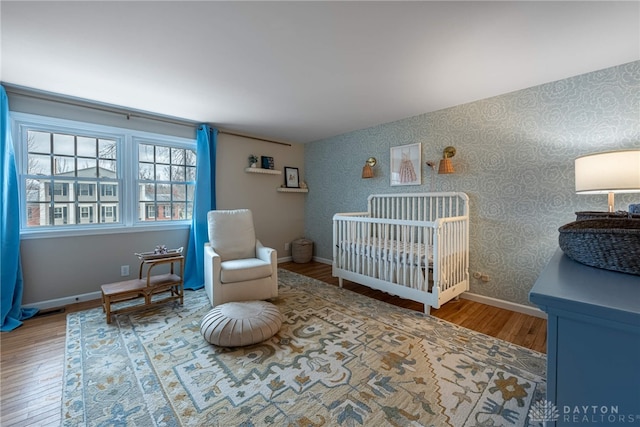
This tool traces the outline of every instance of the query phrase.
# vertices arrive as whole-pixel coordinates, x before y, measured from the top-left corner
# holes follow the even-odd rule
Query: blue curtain
[[[20,256],[20,208],[18,180],[9,117],[8,99],[4,87],[0,86],[1,107],[0,128],[1,133],[0,138],[0,176],[1,182],[0,193],[0,240],[1,244],[0,273],[0,308],[2,325],[0,330],[4,332],[13,330],[22,324],[21,320],[31,317],[37,313],[37,309],[21,309],[23,290],[23,280]]]
[[[207,212],[216,209],[215,178],[216,152],[218,130],[202,124],[197,130],[197,142],[196,181],[193,212],[188,246],[186,256],[184,289],[198,289],[204,287],[204,245],[208,240]]]

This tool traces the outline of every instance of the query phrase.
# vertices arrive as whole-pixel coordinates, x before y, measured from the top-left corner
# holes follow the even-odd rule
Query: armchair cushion
[[[216,210],[208,212],[208,233],[209,241],[214,251],[220,255],[222,261],[243,258],[256,258],[256,242],[255,231],[253,222],[252,213],[249,209],[238,209],[236,210]]]
[[[221,273],[220,277],[222,283],[227,283],[240,282],[263,278],[271,276],[273,271],[271,263],[255,258],[249,258],[245,259],[241,259],[224,261],[221,264]]]

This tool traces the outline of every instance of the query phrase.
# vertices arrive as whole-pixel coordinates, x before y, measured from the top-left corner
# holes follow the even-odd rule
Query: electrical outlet
[[[129,265],[122,265],[121,268],[121,276],[126,277],[124,276],[129,276]]]
[[[490,277],[488,275],[484,274],[482,274],[480,278],[481,280],[481,281],[485,282],[489,282],[490,281]]]
[[[287,241],[284,245],[284,249],[285,251],[289,251],[290,249],[290,243],[288,242]]]
[[[481,272],[475,272],[474,271],[473,276],[475,279],[480,279],[482,275]]]

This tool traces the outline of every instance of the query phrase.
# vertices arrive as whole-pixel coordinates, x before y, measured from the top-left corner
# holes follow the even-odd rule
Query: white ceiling
[[[0,2],[1,26],[1,81],[12,84],[195,121],[212,123],[222,128],[289,142],[306,142],[449,107],[633,61],[640,60],[640,3],[603,1],[537,2],[418,2],[224,2],[212,1],[186,2],[4,1]]]

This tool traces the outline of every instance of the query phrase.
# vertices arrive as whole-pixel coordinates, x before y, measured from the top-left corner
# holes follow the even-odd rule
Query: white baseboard
[[[541,310],[535,307],[528,306],[503,300],[472,293],[466,292],[459,297],[466,299],[488,305],[509,310],[520,313],[546,319],[547,315]]]
[[[492,306],[493,306],[537,317],[546,319],[548,315],[538,308],[516,303],[472,293],[466,292],[459,297]],[[326,264],[332,265],[332,260],[318,257],[313,257],[314,261],[320,262]]]
[[[547,319],[547,314],[537,308],[507,301],[468,292],[461,294],[462,298],[497,307],[537,317]],[[101,298],[101,291],[94,292],[50,300],[24,305],[23,308],[37,308],[41,310],[63,307],[71,304],[93,300]],[[313,256],[313,260],[325,264],[332,264],[332,260]],[[278,259],[278,263],[292,261],[292,257],[284,257]]]
[[[101,299],[102,296],[100,290],[95,292],[87,293],[78,295],[49,300],[28,304],[23,305],[24,308],[36,308],[40,310],[46,310],[63,307],[71,304],[93,300],[97,299]]]

